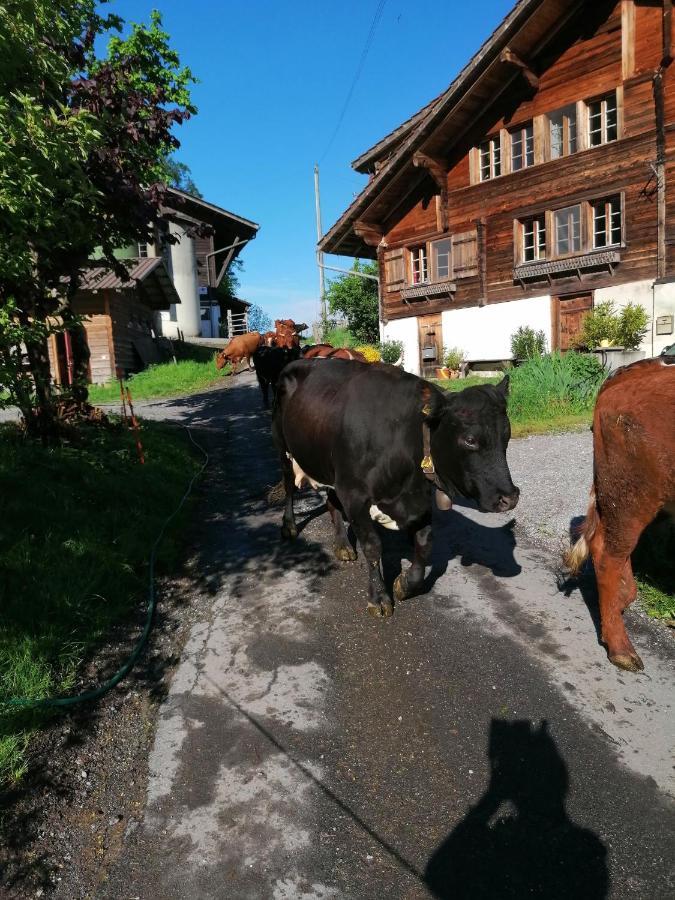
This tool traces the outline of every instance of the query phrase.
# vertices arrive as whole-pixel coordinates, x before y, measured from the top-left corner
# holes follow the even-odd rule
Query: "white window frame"
[[[616,90],[605,95],[586,102],[587,112],[587,142],[589,149],[619,140],[619,103]],[[614,120],[612,125],[608,125],[608,110],[612,110]],[[599,127],[593,127],[595,119],[599,120]],[[599,139],[594,144],[594,135],[599,135]],[[610,129],[614,132],[613,136],[608,136]],[[593,110],[597,107],[597,113]]]
[[[553,210],[553,226],[552,243],[553,255],[557,258],[584,253],[583,216],[583,204],[580,202],[575,204]],[[565,213],[567,213],[565,225],[567,237],[568,248],[563,251],[559,250],[559,226],[558,217]],[[573,230],[574,224],[573,211],[578,209],[578,247],[572,246],[574,235]]]
[[[623,241],[623,212],[621,195],[618,194],[590,202],[591,222],[591,241],[593,249],[602,249],[619,246]],[[599,234],[605,234],[605,243],[598,243]],[[600,232],[597,226],[602,218],[604,227]]]
[[[453,276],[452,241],[452,237],[448,236],[430,242],[431,272],[431,278],[432,282],[449,281]],[[438,272],[438,259],[439,255],[438,248],[438,244],[447,243],[447,274],[441,276]]]
[[[429,279],[428,260],[428,253],[426,244],[419,244],[421,245],[409,248],[410,270],[410,285],[418,285],[427,283]]]
[[[535,163],[534,130],[534,125],[532,119],[517,128],[509,130],[509,145],[510,171],[515,172],[532,167]],[[520,165],[516,167],[515,162],[516,157],[514,153],[516,143],[520,148],[519,157],[521,161]]]
[[[521,250],[520,254],[522,263],[546,260],[547,254],[546,215],[542,214],[525,219],[520,221],[521,235]],[[532,250],[532,257],[527,257],[528,247]],[[528,234],[532,234],[532,243],[528,244]],[[527,226],[532,226],[531,229]]]
[[[570,104],[546,115],[547,124],[548,158],[550,160],[563,158],[575,154],[579,149],[577,104]],[[560,118],[561,138],[560,154],[554,155],[553,127],[555,118]],[[572,148],[572,140],[574,143]]]
[[[479,180],[482,182],[501,176],[503,172],[503,162],[501,156],[501,135],[497,134],[480,143],[477,149],[478,153],[478,168]]]

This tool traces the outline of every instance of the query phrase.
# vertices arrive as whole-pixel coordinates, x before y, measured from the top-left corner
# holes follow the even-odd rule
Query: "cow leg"
[[[334,490],[330,489],[327,494],[326,505],[331,517],[335,533],[334,552],[338,560],[345,561],[351,561],[356,560],[357,556],[349,541],[343,517],[343,511],[342,506]]]
[[[269,408],[269,381],[258,373],[257,374],[258,380],[262,395],[264,408],[267,409]]]
[[[609,660],[618,667],[630,671],[641,671],[644,667],[628,636],[622,616],[622,612],[635,596],[632,596],[634,581],[630,567],[630,554],[636,544],[642,529],[637,527],[629,548],[622,542],[621,555],[608,549],[604,525],[601,520],[590,542],[590,547],[595,570],[598,589],[601,625],[601,638],[607,649]],[[627,584],[624,577],[630,570],[630,579]]]
[[[380,562],[382,550],[381,543],[369,513],[369,504],[360,499],[355,505],[345,500],[345,506],[348,517],[363,551],[367,563],[369,582],[369,598],[367,608],[368,612],[375,617],[387,617],[393,615],[393,606],[391,598],[387,594],[380,568]]]
[[[638,591],[637,584],[633,575],[631,559],[629,557],[624,567],[621,578],[620,595],[622,610],[625,610],[636,599]]]
[[[281,530],[282,538],[290,540],[295,539],[298,533],[294,515],[293,502],[293,498],[295,487],[294,475],[291,461],[285,452],[280,453],[285,495],[285,507],[282,522],[282,526]]]
[[[424,582],[426,566],[431,564],[432,542],[432,528],[430,522],[415,531],[413,536],[414,546],[414,553],[411,567],[400,573],[394,581],[393,592],[395,601],[400,602],[414,595],[419,592]]]

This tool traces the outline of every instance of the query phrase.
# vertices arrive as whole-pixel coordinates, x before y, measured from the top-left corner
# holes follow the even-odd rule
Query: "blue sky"
[[[182,61],[201,79],[192,94],[200,113],[177,131],[182,145],[177,157],[189,165],[204,198],[261,224],[258,236],[244,251],[241,296],[262,306],[271,315],[312,322],[318,312],[318,276],[315,262],[314,163],[320,161],[323,226],[328,229],[367,181],[349,167],[352,160],[443,90],[509,11],[514,0],[484,0],[479,6],[458,0],[444,2],[387,0],[369,52],[339,131],[327,154],[327,147],[355,73],[378,2],[311,3],[307,1],[229,0],[113,0],[109,7],[128,21],[146,21],[152,8],[158,8]],[[351,261],[329,256],[325,262],[349,267]]]

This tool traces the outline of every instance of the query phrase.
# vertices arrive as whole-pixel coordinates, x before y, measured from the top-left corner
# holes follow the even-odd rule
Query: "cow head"
[[[227,347],[217,354],[216,359],[216,368],[220,370],[231,361],[227,351]]]
[[[506,451],[511,432],[506,407],[509,381],[507,375],[500,384],[471,387],[455,394],[449,393],[440,398],[436,394],[430,406],[429,420],[432,428],[431,451],[438,478],[450,495],[456,492],[475,500],[482,511],[501,512],[513,509],[518,502],[519,490],[512,481],[506,457]]]

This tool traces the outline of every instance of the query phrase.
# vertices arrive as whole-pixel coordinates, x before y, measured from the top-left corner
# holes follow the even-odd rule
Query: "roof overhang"
[[[247,242],[255,238],[260,226],[256,223],[176,188],[168,188],[166,201],[161,210],[162,214],[171,219],[182,220],[194,225],[205,224],[212,228],[214,239],[214,250],[223,249],[238,241]],[[243,244],[234,248],[232,259],[236,257],[243,248]]]
[[[507,48],[523,59],[531,59],[543,50],[571,18],[585,5],[590,5],[590,0],[520,0],[442,95],[427,108],[427,112],[419,120],[414,117],[402,126],[404,139],[397,138],[398,145],[373,178],[317,245],[322,252],[349,256],[375,258],[377,249],[371,235],[387,231],[387,226],[413,197],[419,197],[428,178],[426,171],[413,165],[415,152],[451,163],[453,154],[476,122],[483,117],[499,95],[520,76],[520,70],[501,57]],[[378,144],[364,155],[368,157]]]

